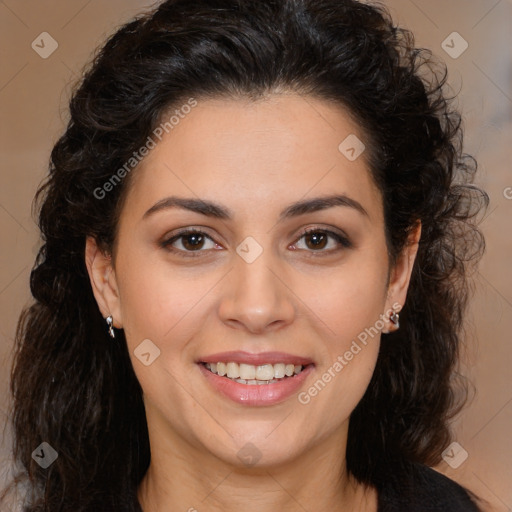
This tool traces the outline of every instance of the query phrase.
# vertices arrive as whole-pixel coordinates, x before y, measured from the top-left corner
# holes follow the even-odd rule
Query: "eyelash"
[[[173,248],[172,244],[181,238],[194,234],[201,235],[216,243],[209,235],[202,231],[188,228],[179,232],[170,238],[161,242],[161,247],[169,251],[180,255],[184,257],[198,257],[206,250],[189,251]],[[321,233],[327,235],[337,241],[343,249],[351,248],[352,244],[347,237],[333,231],[327,229],[317,228],[309,228],[303,231],[295,243],[297,243],[304,237],[312,233]],[[312,250],[309,251],[315,256],[329,255],[342,249],[332,249],[328,250],[320,250],[316,251]]]

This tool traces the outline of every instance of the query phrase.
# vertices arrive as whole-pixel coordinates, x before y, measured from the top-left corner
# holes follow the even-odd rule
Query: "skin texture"
[[[377,510],[377,495],[346,477],[344,458],[349,417],[369,384],[379,352],[379,333],[305,406],[294,396],[279,404],[256,407],[237,404],[218,394],[200,372],[196,361],[209,354],[236,349],[249,352],[280,351],[311,358],[316,366],[300,391],[306,390],[349,349],[353,340],[395,304],[404,304],[421,228],[417,228],[394,268],[389,268],[381,195],[371,178],[363,155],[351,163],[337,148],[350,133],[364,142],[364,134],[342,108],[320,100],[291,94],[274,94],[256,103],[243,99],[198,100],[198,105],[155,147],[135,171],[121,214],[113,258],[101,252],[92,238],[87,239],[86,261],[98,306],[103,316],[113,315],[115,327],[124,329],[134,369],[143,389],[151,447],[151,465],[139,489],[139,499],[145,511],[178,510],[239,511],[296,511],[300,505],[307,510]],[[143,218],[145,211],[169,195],[211,200],[233,211],[232,220],[219,219],[176,208],[163,209]],[[368,214],[346,206],[338,206],[279,221],[280,212],[295,201],[343,193],[361,204]],[[188,226],[208,234],[201,249],[191,250],[190,238],[174,241],[175,254],[158,244]],[[327,229],[346,235],[352,245],[346,249],[330,236],[318,250],[309,236],[302,236],[304,228]],[[150,366],[144,366],[134,355],[135,347],[148,338],[162,351]],[[238,245],[251,235],[264,251],[250,264],[235,252]],[[262,457],[249,467],[236,455],[246,443],[253,443]],[[384,332],[394,327],[386,320]]]

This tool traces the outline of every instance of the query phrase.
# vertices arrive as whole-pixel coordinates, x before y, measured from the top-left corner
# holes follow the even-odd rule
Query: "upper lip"
[[[208,363],[227,362],[233,362],[247,364],[256,366],[266,364],[276,364],[281,363],[288,364],[301,365],[305,366],[313,363],[312,359],[287,353],[279,352],[270,352],[252,353],[241,351],[230,351],[213,354],[200,358],[198,362]]]

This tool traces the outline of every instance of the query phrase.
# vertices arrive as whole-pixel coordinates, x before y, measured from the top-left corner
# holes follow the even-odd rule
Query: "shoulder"
[[[479,509],[471,497],[469,492],[456,482],[429,467],[418,464],[411,464],[402,478],[390,481],[381,488],[379,499],[379,512],[443,512],[447,511],[454,512],[479,512]]]

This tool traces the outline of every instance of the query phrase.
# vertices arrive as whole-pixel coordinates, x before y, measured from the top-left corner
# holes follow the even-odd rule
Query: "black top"
[[[406,477],[394,484],[389,479],[384,481],[378,497],[378,512],[479,512],[480,510],[465,489],[457,483],[438,472],[424,465],[414,464],[409,467]]]
[[[378,499],[378,512],[481,512],[465,489],[454,481],[427,466],[415,464],[409,467],[405,478],[395,479],[383,477]],[[138,512],[143,512],[135,496],[133,511]]]

